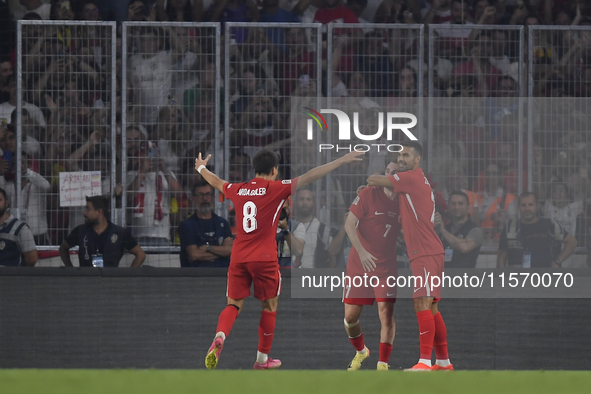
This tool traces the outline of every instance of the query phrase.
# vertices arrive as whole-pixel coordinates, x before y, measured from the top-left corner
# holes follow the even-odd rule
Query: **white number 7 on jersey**
[[[257,212],[257,208],[254,202],[249,201],[243,205],[243,228],[246,234],[256,230],[257,226],[256,216]]]
[[[386,230],[383,236],[384,237],[386,237],[392,226],[390,224],[386,224],[386,226],[385,224]]]

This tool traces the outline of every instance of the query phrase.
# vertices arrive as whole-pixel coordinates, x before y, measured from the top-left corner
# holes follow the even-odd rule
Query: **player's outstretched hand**
[[[207,166],[207,164],[211,157],[211,154],[209,154],[204,160],[202,157],[201,151],[198,156],[195,160],[195,170],[198,171],[199,167],[202,165]]]
[[[361,156],[365,155],[365,152],[361,152],[353,151],[340,158],[340,159],[344,165],[345,164],[358,161],[362,161],[362,160]]]
[[[359,252],[359,256],[361,261],[361,263],[365,271],[370,272],[374,271],[376,267],[376,265],[375,261],[378,259],[365,250]]]

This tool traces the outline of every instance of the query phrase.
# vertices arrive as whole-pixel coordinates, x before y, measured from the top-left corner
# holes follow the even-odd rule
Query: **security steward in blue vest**
[[[131,267],[140,267],[146,258],[145,254],[129,230],[114,224],[106,219],[109,215],[109,200],[104,196],[94,196],[86,198],[86,206],[84,212],[85,224],[77,226],[68,236],[60,247],[60,256],[66,267],[73,267],[70,257],[69,249],[75,246],[79,246],[79,261],[81,267],[117,267],[126,250],[135,256]]]
[[[483,230],[472,221],[469,214],[469,198],[467,194],[461,191],[455,191],[450,194],[448,202],[448,215],[450,222],[444,226],[440,213],[436,213],[434,219],[434,228],[440,237],[442,241],[445,251],[445,268],[475,268],[482,243],[484,239],[484,235]]]
[[[5,266],[32,266],[38,261],[38,256],[32,232],[29,227],[25,222],[15,218],[13,215],[9,214],[7,196],[5,190],[0,187],[0,265]]]

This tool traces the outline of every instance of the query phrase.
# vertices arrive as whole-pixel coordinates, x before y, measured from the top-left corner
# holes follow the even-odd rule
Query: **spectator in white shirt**
[[[23,108],[21,121],[22,149],[29,157],[38,158],[42,155],[42,148],[39,139],[44,137],[41,131],[35,120],[30,117],[27,110]],[[16,129],[17,110],[14,110],[11,115],[11,126]]]
[[[128,205],[131,209],[132,219],[132,233],[137,239],[140,244],[148,246],[170,246],[171,233],[170,220],[170,208],[171,194],[182,190],[173,172],[167,169],[161,157],[155,144],[148,142],[147,149],[140,153],[140,164],[137,171],[129,171],[127,175]]]
[[[565,183],[558,181],[551,182],[550,191],[550,198],[546,199],[543,209],[543,216],[552,219],[562,226],[569,234],[576,234],[576,228],[577,216],[583,212],[583,200],[573,201],[570,198],[568,188]]]
[[[176,36],[174,31],[170,29],[164,30],[158,30],[154,28],[142,28],[138,36],[139,42],[137,46],[141,52],[129,58],[128,67],[128,80],[132,97],[134,109],[140,116],[135,120],[147,124],[156,124],[160,108],[170,104],[173,99],[172,95],[172,78],[174,69],[191,69],[196,62],[197,58],[196,52],[198,48],[188,47],[181,57],[181,52],[185,47]],[[169,33],[175,53],[164,49],[164,31]]]
[[[47,194],[51,187],[49,182],[42,176],[28,167],[28,159],[24,151],[21,157],[21,193],[19,202],[17,205],[16,186],[16,179],[6,180],[6,176],[0,176],[0,187],[6,191],[10,206],[19,208],[20,212],[20,219],[28,224],[32,232],[36,245],[49,245],[47,214],[46,210],[47,202]]]
[[[14,74],[8,77],[7,85],[4,90],[10,94],[10,100],[0,104],[0,122],[5,121],[5,123],[10,123],[12,113],[16,108],[17,101],[16,100],[16,78]],[[37,123],[39,125],[44,128],[46,127],[46,121],[40,109],[34,105],[23,101],[22,108],[26,109],[28,113]]]

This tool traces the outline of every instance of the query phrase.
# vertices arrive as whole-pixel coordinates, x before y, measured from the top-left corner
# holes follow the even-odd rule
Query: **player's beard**
[[[5,208],[1,209],[0,212],[0,217],[4,216],[5,212],[6,214],[7,208],[6,206]]]

